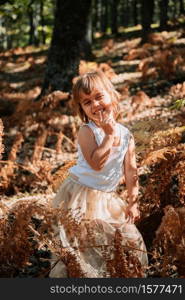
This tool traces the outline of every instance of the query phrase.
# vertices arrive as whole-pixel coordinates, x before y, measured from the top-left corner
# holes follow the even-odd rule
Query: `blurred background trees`
[[[49,43],[51,39],[52,30],[54,19],[54,11],[55,1],[49,0],[12,0],[8,1],[0,0],[0,12],[1,16],[0,21],[0,26],[1,50],[9,49],[15,47],[21,47],[29,45],[39,45]]]
[[[167,29],[167,26],[180,24],[184,23],[185,0],[98,0],[92,0],[91,13],[88,17],[89,35],[90,39],[97,36],[101,36],[106,34],[111,35],[124,34],[126,28],[136,26],[135,30],[141,30],[141,25],[144,33],[149,32],[153,28],[157,28],[162,30]],[[54,25],[54,19],[56,18],[55,9],[58,4],[58,0],[0,0],[0,12],[1,16],[0,21],[0,26],[1,50],[6,50],[15,47],[21,47],[29,45],[33,45],[50,44]],[[62,10],[60,15],[61,21],[61,26],[60,30],[62,31],[62,22],[65,21],[65,13],[70,17],[75,7],[68,5],[67,6],[63,5],[65,7],[63,13]],[[79,2],[79,12],[76,11],[82,18],[84,13],[83,6],[86,5],[84,0],[84,4]],[[69,1],[59,1],[61,4],[71,2]],[[76,24],[77,28],[80,24]]]
[[[42,91],[40,96],[44,94],[49,88],[49,91],[59,90],[68,91],[70,90],[72,82],[74,75],[78,73],[78,67],[80,62],[80,58],[88,59],[91,53],[89,40],[87,36],[88,32],[89,20],[91,4],[91,0],[77,0],[79,1],[67,0],[63,1],[57,0],[56,5],[54,22],[54,26],[51,43],[50,49],[49,49],[47,65]]]
[[[24,276],[43,277],[46,270],[39,261],[36,250],[44,252],[44,265],[47,251],[44,243],[39,249],[30,230],[34,225],[37,231],[39,222],[33,223],[33,213],[26,214],[28,201],[38,199],[39,203],[43,201],[46,211],[42,210],[48,220],[47,202],[67,175],[68,168],[75,164],[77,157],[77,132],[81,124],[80,120],[74,113],[71,94],[71,85],[76,79],[76,73],[82,74],[93,69],[100,70],[110,79],[120,94],[118,121],[128,127],[135,137],[139,179],[141,190],[139,198],[141,217],[138,227],[147,243],[147,248],[150,253],[149,260],[149,277],[183,277],[185,273],[185,253],[184,249],[185,215],[184,207],[185,199],[185,57],[185,18],[184,14],[185,0],[39,0],[0,0],[0,49],[0,156],[2,153],[0,173],[0,187],[1,201],[0,210],[2,230],[2,246],[6,251],[0,255],[0,261],[4,262],[0,268],[0,274],[15,277]],[[9,215],[15,212],[16,224],[23,226],[23,236],[18,229],[18,237],[13,239],[15,243],[7,244],[7,229],[9,230]],[[25,199],[22,212],[17,205],[12,211],[13,203]],[[29,233],[34,244],[25,253],[22,245],[31,241]],[[118,193],[125,197],[124,183],[118,187]],[[8,264],[10,255],[12,259],[12,265]],[[30,253],[34,248],[34,256]]]
[[[77,1],[67,0],[0,0],[0,40],[1,38],[0,50],[5,50],[32,45],[36,47],[43,47],[47,50],[49,47],[47,65],[41,95],[45,94],[46,91],[52,91],[60,88],[63,92],[71,90],[72,79],[78,72],[78,67],[80,59],[91,60],[92,56],[91,45],[94,39],[108,37],[113,38],[120,37],[124,39],[124,35],[135,34],[142,37],[141,42],[146,43],[151,31],[163,31],[174,27],[181,26],[185,23],[185,0],[86,0],[81,0]]]

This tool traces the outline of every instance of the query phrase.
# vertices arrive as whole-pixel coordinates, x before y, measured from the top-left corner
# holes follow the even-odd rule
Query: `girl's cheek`
[[[112,106],[112,104],[111,100],[108,99],[103,101],[100,103],[106,107],[104,108],[108,108]]]

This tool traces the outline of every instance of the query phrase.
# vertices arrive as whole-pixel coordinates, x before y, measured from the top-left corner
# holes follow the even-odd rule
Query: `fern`
[[[180,99],[175,101],[175,103],[169,108],[172,109],[180,109],[185,106],[185,97],[184,99]]]

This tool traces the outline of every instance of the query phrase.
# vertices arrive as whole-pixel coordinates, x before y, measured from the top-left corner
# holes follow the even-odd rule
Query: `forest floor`
[[[92,69],[101,69],[111,80],[121,95],[119,115],[117,119],[131,130],[135,138],[140,187],[140,194],[139,199],[141,214],[141,220],[136,224],[143,236],[149,253],[148,277],[185,277],[185,242],[184,238],[185,226],[184,220],[185,216],[184,204],[185,198],[185,176],[184,172],[185,162],[185,111],[183,107],[171,109],[177,99],[185,99],[185,34],[183,30],[151,34],[149,41],[141,46],[141,38],[99,38],[94,45],[94,62],[81,61],[79,69],[80,74]],[[39,102],[34,101],[40,92],[44,75],[47,51],[46,47],[35,48],[31,47],[19,48],[0,53],[0,88],[0,113],[4,128],[3,144],[5,149],[2,155],[0,176],[1,180],[0,187],[1,191],[0,214],[1,226],[5,226],[8,219],[21,202],[39,203],[43,205],[49,205],[54,196],[59,185],[66,176],[68,168],[75,163],[77,157],[76,136],[80,123],[71,106],[71,94],[56,91],[46,96]],[[16,256],[13,262],[14,267],[4,265],[1,270],[1,277],[47,277],[50,253],[46,245],[42,244],[16,265]],[[125,185],[120,183],[116,192],[122,197],[126,197]],[[19,253],[21,243],[19,236],[16,246]],[[38,219],[32,217],[33,224],[37,227]],[[5,254],[0,257],[1,262],[7,258]],[[12,250],[8,248],[7,257]]]

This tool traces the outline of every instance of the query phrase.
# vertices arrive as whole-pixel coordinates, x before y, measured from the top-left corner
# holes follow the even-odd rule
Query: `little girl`
[[[122,239],[122,244],[127,246],[129,242],[135,250],[135,254],[143,267],[147,266],[147,259],[146,248],[141,235],[133,223],[139,218],[138,203],[137,205],[138,187],[137,169],[136,165],[134,140],[128,129],[116,121],[119,95],[107,77],[101,72],[94,71],[85,74],[80,77],[74,85],[73,90],[73,95],[74,105],[81,119],[85,123],[80,128],[78,136],[78,160],[76,165],[69,169],[69,176],[62,184],[53,202],[53,206],[70,213],[74,218],[78,217],[79,224],[81,225],[80,233],[78,228],[72,232],[67,229],[66,225],[61,223],[59,227],[59,235],[63,247],[68,247],[71,251],[75,252],[86,277],[105,277],[106,269],[106,262],[103,255],[102,247],[106,245],[113,246],[115,236],[115,232],[119,229]],[[65,264],[60,260],[50,272],[50,277],[67,277],[67,270]],[[124,175],[129,198],[128,203],[117,195],[115,191],[123,175]],[[90,237],[91,233],[93,236],[92,240]]]

